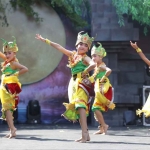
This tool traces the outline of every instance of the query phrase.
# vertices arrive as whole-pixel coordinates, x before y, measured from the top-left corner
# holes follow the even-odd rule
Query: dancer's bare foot
[[[8,138],[10,138],[8,139],[15,138],[16,137],[16,133],[17,129],[15,127],[13,130],[12,129]]]
[[[80,142],[82,139],[82,137],[76,140],[74,141],[76,142]]]
[[[75,140],[75,142],[80,142],[84,139],[82,137],[79,139]],[[89,135],[86,141],[90,141],[90,138]]]
[[[10,133],[6,135],[2,138],[9,138],[10,134]]]
[[[9,134],[6,135],[2,138],[9,138],[11,132],[9,128]]]
[[[93,132],[94,135],[99,134],[104,134],[104,130],[102,126],[97,127],[100,129],[94,133]]]
[[[105,134],[107,134],[107,131],[109,127],[109,125],[105,125],[104,127],[103,125],[104,133]]]
[[[86,136],[88,137],[84,138],[85,136],[82,135],[82,137],[74,141],[77,142],[85,143],[86,141],[90,141],[90,137],[88,131]]]
[[[90,137],[88,132],[83,132],[82,135],[82,141],[81,139],[80,143],[87,143],[85,142],[90,141]]]

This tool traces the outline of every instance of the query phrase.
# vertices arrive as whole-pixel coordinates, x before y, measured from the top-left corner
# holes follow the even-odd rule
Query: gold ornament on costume
[[[13,36],[14,39],[13,42],[8,42],[5,40],[1,38],[1,39],[3,42],[3,53],[6,52],[10,51],[15,52],[19,51],[18,50],[18,47],[17,46],[15,37]]]
[[[101,71],[101,67],[104,66],[106,66],[104,62],[102,62],[99,67],[96,67],[94,71],[94,74],[92,76],[95,78],[100,71]]]
[[[98,46],[94,45],[91,51],[91,55],[96,54],[102,57],[105,57],[107,54],[104,48],[103,48],[101,43],[96,43],[100,45]]]
[[[82,31],[78,33],[76,44],[75,46],[76,46],[81,42],[88,45],[89,50],[91,46],[94,39],[92,36],[92,38],[90,37],[89,36],[87,33],[83,34],[81,33],[85,31]]]
[[[72,56],[70,56],[68,60],[69,64],[68,63],[67,67],[72,68],[75,66],[76,66],[76,65],[78,62],[84,60],[82,59],[88,55],[85,54],[81,56],[82,55],[77,55],[77,52],[75,51],[74,50]]]

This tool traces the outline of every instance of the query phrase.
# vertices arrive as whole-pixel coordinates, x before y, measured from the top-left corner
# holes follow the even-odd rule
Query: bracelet
[[[107,78],[107,76],[105,75],[102,77]]]
[[[49,44],[50,45],[51,45],[51,41],[47,39],[45,39],[45,43]]]
[[[83,72],[83,73],[88,74],[88,72],[86,68]]]
[[[139,48],[136,49],[137,53],[141,52],[143,51]]]

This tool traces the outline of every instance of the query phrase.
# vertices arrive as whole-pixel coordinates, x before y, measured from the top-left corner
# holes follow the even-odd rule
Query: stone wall
[[[129,41],[131,40],[135,41],[139,41],[139,28],[135,28],[133,23],[128,21],[125,17],[125,27],[119,27],[117,15],[115,9],[112,5],[112,0],[90,0],[92,11],[92,36],[97,38],[94,40],[101,42],[107,51],[108,55],[104,60],[106,63],[113,71],[110,77],[111,82],[115,90],[114,96],[114,100],[116,104],[116,109],[112,111],[108,111],[107,113],[104,113],[104,117],[107,123],[111,126],[123,126],[123,113],[127,110],[132,110],[134,111],[142,105],[141,92],[140,92],[144,83],[146,82],[147,78],[144,68],[144,63],[136,53],[134,50],[131,50]],[[98,125],[93,118],[91,123],[94,125]]]
[[[95,37],[97,34],[96,41],[123,41],[134,40],[138,40],[139,38],[139,34],[138,29],[133,27],[133,23],[129,23],[128,20],[125,19],[125,26],[121,27],[119,26],[118,22],[118,18],[116,12],[115,7],[112,6],[112,0],[90,0],[92,11],[92,35]]]

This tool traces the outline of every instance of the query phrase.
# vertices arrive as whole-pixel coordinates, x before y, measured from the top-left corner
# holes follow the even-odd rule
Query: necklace
[[[76,66],[77,63],[83,60],[83,58],[87,56],[86,54],[82,55],[78,55],[77,52],[74,51],[72,56],[70,56],[68,60],[69,64],[67,66],[70,68],[74,68],[72,67]]]
[[[102,69],[100,67],[104,65],[106,63],[102,62],[100,65],[95,68],[93,76],[95,78],[100,71]]]

